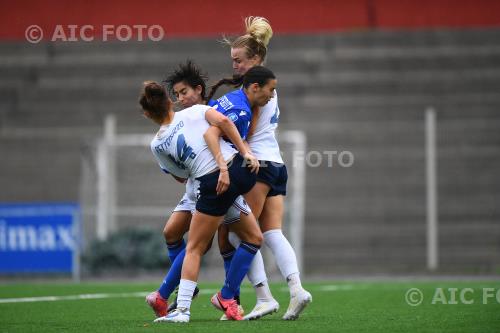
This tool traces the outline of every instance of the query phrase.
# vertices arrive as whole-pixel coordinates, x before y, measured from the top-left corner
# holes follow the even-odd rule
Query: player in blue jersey
[[[275,132],[278,125],[280,113],[277,93],[273,98],[263,107],[259,109],[257,119],[252,126],[253,130],[248,138],[248,143],[252,152],[261,162],[262,166],[257,177],[257,183],[248,195],[248,202],[259,223],[264,239],[265,244],[271,249],[281,273],[288,283],[290,294],[290,304],[282,319],[294,321],[312,300],[311,294],[302,287],[295,252],[282,232],[282,223],[284,207],[284,198],[286,194],[287,172],[281,156],[279,146],[275,136]],[[233,41],[225,39],[231,50],[234,74],[242,75],[254,67],[264,63],[267,52],[267,46],[272,36],[272,29],[268,21],[261,17],[249,17],[245,19],[246,33]],[[262,313],[257,307],[244,318],[248,319],[255,319]],[[238,246],[238,238],[231,233],[229,238],[234,246]],[[227,83],[221,80],[208,95],[212,97],[219,84]]]
[[[252,110],[266,105],[273,96],[277,81],[271,70],[261,66],[255,66],[242,76],[236,76],[231,79],[226,79],[220,84],[225,83],[235,86],[241,86],[241,88],[227,94],[214,101],[209,101],[209,105],[221,112],[234,122],[238,129],[243,139],[246,139],[249,132],[251,121],[256,121],[255,117],[252,118]],[[257,297],[257,305],[253,312],[258,313],[253,319],[269,314],[278,310],[279,305],[273,297],[269,288],[262,258],[258,256],[255,257],[248,275],[250,281],[255,289]],[[231,264],[231,259],[235,251],[234,247],[220,246],[221,254],[224,260],[224,265],[227,272]],[[219,244],[228,242],[224,236],[228,237],[224,227],[219,227]],[[255,77],[255,83],[249,84],[248,76]],[[231,230],[237,231],[237,224],[231,225]],[[211,301],[217,306],[215,296]],[[221,320],[227,320],[226,316],[222,315]],[[264,98],[260,100],[257,97],[259,94]],[[213,130],[218,131],[214,127]]]

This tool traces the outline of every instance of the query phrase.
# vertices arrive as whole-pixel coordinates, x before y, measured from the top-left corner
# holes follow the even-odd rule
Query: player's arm
[[[187,179],[185,178],[178,177],[172,174],[165,168],[160,165],[160,167],[164,173],[171,175],[177,182],[182,183],[183,183],[183,184],[187,182]]]
[[[218,182],[216,188],[217,196],[225,192],[229,186],[230,182],[228,167],[220,148],[220,137],[222,136],[222,132],[219,128],[214,126],[210,126],[208,130],[204,134],[204,138],[210,151],[214,157],[218,166],[220,171],[219,176]]]
[[[220,113],[214,109],[211,108],[206,111],[205,116],[207,121],[212,125],[218,127],[222,133],[234,144],[242,156],[249,162],[252,172],[258,173],[259,164],[258,160],[252,155],[245,145],[234,123],[225,116]],[[219,149],[220,152],[220,146]]]

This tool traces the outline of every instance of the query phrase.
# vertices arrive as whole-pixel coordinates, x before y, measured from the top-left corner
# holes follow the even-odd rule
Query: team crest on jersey
[[[237,121],[238,119],[238,117],[235,113],[231,113],[226,116],[233,122],[233,123]]]

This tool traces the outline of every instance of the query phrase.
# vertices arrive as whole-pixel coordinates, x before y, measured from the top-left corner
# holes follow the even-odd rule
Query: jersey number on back
[[[196,157],[196,153],[193,152],[193,148],[188,145],[187,144],[185,138],[183,134],[178,135],[177,144],[176,146],[177,150],[177,155],[178,159],[174,159],[176,163],[179,168],[186,169],[185,163],[188,158],[194,159]]]
[[[278,106],[276,106],[275,112],[270,121],[271,124],[274,124],[279,122],[279,116],[280,114]]]

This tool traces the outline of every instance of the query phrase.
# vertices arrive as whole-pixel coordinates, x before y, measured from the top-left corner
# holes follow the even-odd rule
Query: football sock
[[[286,279],[292,274],[299,272],[295,253],[292,247],[288,241],[285,237],[280,229],[273,229],[263,233],[265,243],[271,250],[273,254],[279,269],[283,277]]]
[[[193,294],[197,284],[196,282],[184,279],[181,279],[180,281],[178,294],[177,299],[177,307],[179,308],[183,308],[190,309]]]
[[[168,299],[170,295],[175,289],[179,284],[181,277],[182,267],[186,251],[184,248],[176,257],[174,261],[173,261],[169,270],[159,289],[158,290],[160,294],[164,299]]]
[[[273,297],[268,284],[267,281],[265,281],[260,283],[255,286],[254,287],[256,294],[257,299],[257,303],[266,301],[274,299],[273,298]]]
[[[170,260],[171,263],[173,263],[175,259],[181,251],[185,249],[186,245],[184,239],[182,239],[174,243],[167,243],[168,252],[168,256]]]
[[[225,283],[221,291],[221,296],[225,299],[230,299],[234,298],[238,291],[242,281],[244,277],[247,273],[253,259],[258,251],[260,246],[246,242],[241,242],[234,255],[227,275]]]
[[[254,287],[263,282],[267,281],[267,276],[265,271],[263,258],[261,253],[262,252],[258,251],[255,256],[248,271],[247,277],[251,283]],[[239,237],[233,232],[229,232],[228,238],[230,243],[236,248],[240,245],[241,241]]]
[[[287,281],[290,291],[290,292],[292,295],[294,294],[298,291],[302,289],[299,273],[298,272],[292,274],[287,277]]]

